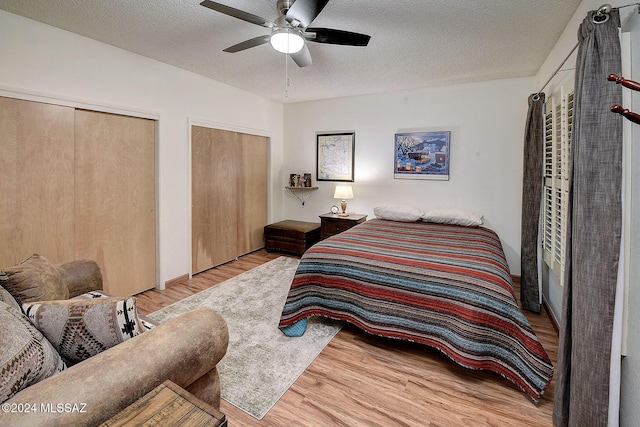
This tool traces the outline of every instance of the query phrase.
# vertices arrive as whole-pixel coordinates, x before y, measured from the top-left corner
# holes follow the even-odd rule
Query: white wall
[[[177,68],[0,10],[0,95],[58,103],[157,119],[159,123],[158,150],[159,198],[158,202],[159,232],[158,246],[159,262],[159,284],[190,272],[190,214],[189,121],[214,124],[224,128],[271,136],[270,170],[276,176],[281,173],[282,150],[283,108],[281,104]],[[281,187],[270,187],[272,198],[270,217],[279,218],[282,196]]]
[[[316,132],[355,131],[355,166],[354,199],[348,201],[348,212],[368,214],[373,219],[373,207],[386,203],[405,204],[424,209],[435,207],[461,208],[483,214],[488,225],[500,234],[512,274],[520,274],[520,233],[523,136],[528,105],[527,98],[534,86],[533,78],[520,78],[409,91],[288,104],[284,106],[285,115],[284,156],[280,192],[285,184],[289,173],[311,172],[319,191],[302,207],[296,198],[285,197],[283,211],[286,218],[319,222],[318,215],[329,211],[330,206],[339,201],[332,199],[336,182],[316,181]],[[394,134],[399,130],[451,130],[450,181],[393,179],[394,153]]]

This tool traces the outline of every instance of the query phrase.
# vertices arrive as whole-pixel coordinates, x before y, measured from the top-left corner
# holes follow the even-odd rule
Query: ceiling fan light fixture
[[[299,52],[304,47],[304,39],[296,30],[289,28],[280,28],[273,31],[270,40],[270,42],[273,48],[281,53],[290,54]]]

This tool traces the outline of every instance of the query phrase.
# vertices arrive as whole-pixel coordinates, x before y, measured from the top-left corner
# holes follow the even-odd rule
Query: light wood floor
[[[510,382],[493,373],[469,370],[458,366],[440,353],[425,346],[371,336],[347,324],[260,422],[224,400],[221,404],[221,411],[226,414],[230,426],[425,426],[438,427],[463,426],[552,426],[551,418],[555,380],[551,383],[540,402],[536,405]],[[186,283],[169,287],[165,291],[151,290],[137,295],[138,307],[143,314],[147,314],[282,255],[261,250],[197,275]],[[538,315],[525,312],[552,361],[556,365],[558,338],[545,312]]]

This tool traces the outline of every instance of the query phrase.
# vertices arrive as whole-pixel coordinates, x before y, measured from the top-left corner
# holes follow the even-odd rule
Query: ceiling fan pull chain
[[[288,88],[290,84],[288,73],[288,60],[289,54],[286,54],[284,55],[285,59],[285,98],[289,97],[288,96]]]

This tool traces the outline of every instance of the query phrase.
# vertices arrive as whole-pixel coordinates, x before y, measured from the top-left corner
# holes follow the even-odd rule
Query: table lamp
[[[350,215],[346,213],[347,204],[346,199],[352,199],[353,195],[352,186],[350,185],[337,185],[334,194],[334,198],[341,199],[341,203],[342,213],[338,214],[339,216],[346,217]]]

